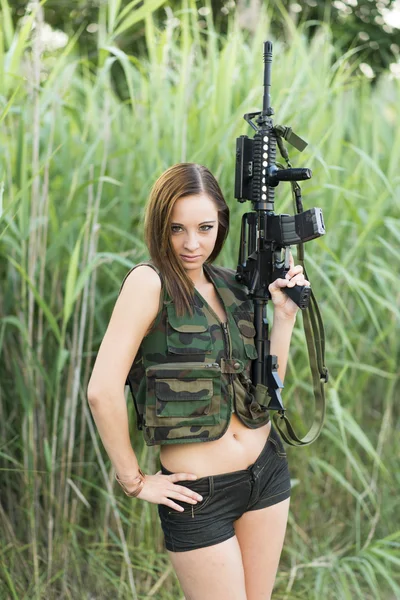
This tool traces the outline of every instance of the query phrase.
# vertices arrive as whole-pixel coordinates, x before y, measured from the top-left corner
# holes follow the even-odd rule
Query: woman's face
[[[171,242],[174,250],[177,256],[182,262],[183,267],[188,270],[192,270],[199,269],[211,254],[214,248],[217,236],[218,228],[218,213],[217,208],[213,201],[205,194],[197,194],[199,195],[186,196],[176,201],[173,208],[171,222]]]

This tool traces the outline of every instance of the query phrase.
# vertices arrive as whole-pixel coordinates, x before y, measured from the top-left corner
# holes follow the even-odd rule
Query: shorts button
[[[240,369],[241,365],[239,362],[235,362],[233,365],[234,369],[236,370]]]

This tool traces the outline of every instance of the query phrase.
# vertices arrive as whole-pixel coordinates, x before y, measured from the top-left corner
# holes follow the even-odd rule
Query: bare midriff
[[[214,475],[246,469],[257,460],[268,438],[271,426],[270,422],[257,429],[250,429],[241,423],[236,415],[232,412],[230,424],[226,432],[220,439],[207,442],[199,442],[184,444],[174,444],[161,446],[160,453],[160,461],[165,468],[174,473],[178,472],[191,473],[195,474],[199,477]]]

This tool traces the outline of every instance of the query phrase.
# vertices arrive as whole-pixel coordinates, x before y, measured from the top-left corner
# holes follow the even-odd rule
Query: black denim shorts
[[[246,469],[222,474],[202,477],[194,481],[180,481],[179,485],[184,486],[200,494],[204,499],[194,505],[173,499],[178,504],[184,508],[183,513],[163,504],[158,504],[158,510],[164,535],[167,550],[175,552],[187,551],[216,544],[233,537],[235,533],[233,522],[242,516],[245,512],[265,508],[280,502],[290,497],[291,484],[286,453],[278,433],[271,425],[270,435],[262,451],[256,461]],[[162,474],[173,474],[161,464]]]

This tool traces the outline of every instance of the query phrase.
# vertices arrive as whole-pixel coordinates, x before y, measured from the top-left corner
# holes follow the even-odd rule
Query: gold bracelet
[[[134,479],[132,483],[134,483],[138,482],[138,486],[132,491],[128,491],[123,481],[119,478],[117,473],[115,474],[115,478],[116,480],[122,488],[125,494],[130,497],[137,497],[143,487],[145,482],[144,477],[145,479],[145,475],[141,469],[139,467],[139,475]]]

